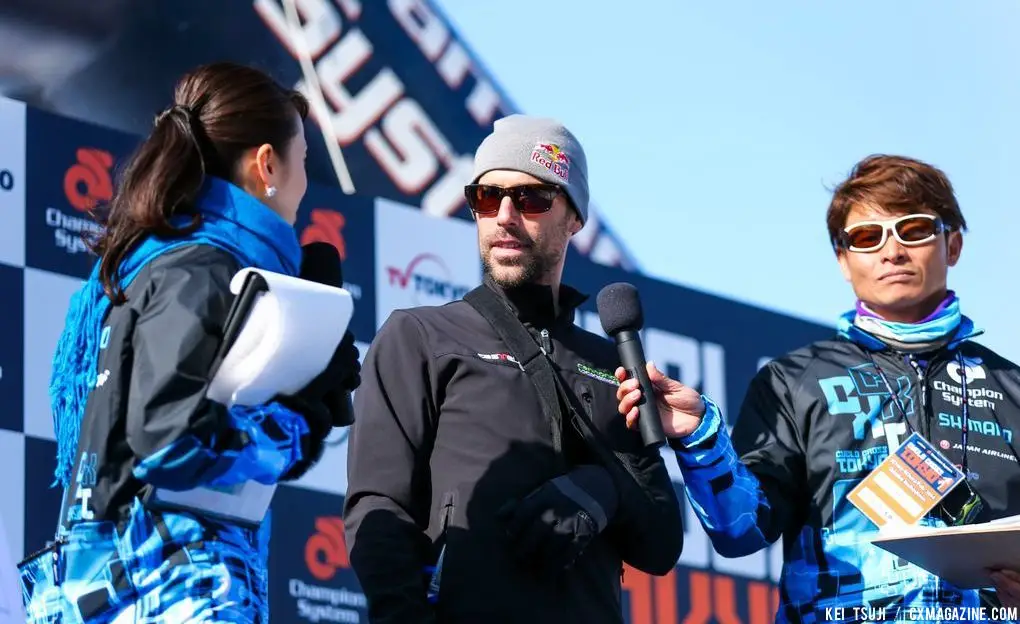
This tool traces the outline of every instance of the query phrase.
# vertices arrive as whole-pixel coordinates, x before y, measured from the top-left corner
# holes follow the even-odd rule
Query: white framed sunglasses
[[[890,232],[901,245],[910,247],[923,245],[934,240],[936,236],[948,230],[941,218],[930,214],[919,213],[902,216],[894,219],[867,221],[856,223],[844,229],[840,237],[840,244],[846,250],[856,252],[871,252],[882,248],[886,244]]]

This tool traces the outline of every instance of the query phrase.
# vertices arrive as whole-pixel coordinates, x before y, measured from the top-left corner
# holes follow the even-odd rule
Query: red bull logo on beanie
[[[570,160],[568,156],[558,145],[551,143],[543,143],[539,142],[533,149],[531,156],[531,161],[540,165],[551,171],[565,182],[567,182],[569,177],[569,172]]]

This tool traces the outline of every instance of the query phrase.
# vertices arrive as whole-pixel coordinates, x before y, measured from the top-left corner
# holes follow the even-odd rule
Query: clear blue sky
[[[857,2],[644,0],[639,2],[581,0],[492,2],[485,0],[435,0],[522,112],[558,117],[580,137],[587,151],[593,199],[604,218],[626,241],[645,274],[828,324],[854,302],[827,243],[824,221],[828,192],[860,157],[876,152],[903,153],[943,167],[953,182],[970,227],[960,264],[950,272],[950,286],[960,294],[962,310],[987,330],[981,341],[1020,362],[1020,208],[1014,187],[1020,179],[1020,3],[1013,0],[865,0]]]

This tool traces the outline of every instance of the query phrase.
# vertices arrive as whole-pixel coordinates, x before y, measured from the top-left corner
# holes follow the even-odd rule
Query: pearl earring
[[[277,190],[275,186],[270,186],[266,188],[265,194],[267,198],[271,198],[276,195]]]

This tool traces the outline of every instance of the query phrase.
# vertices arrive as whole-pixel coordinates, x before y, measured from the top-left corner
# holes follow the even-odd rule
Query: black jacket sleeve
[[[303,416],[279,403],[230,408],[207,399],[208,375],[233,298],[228,286],[235,268],[223,251],[208,247],[188,250],[170,261],[156,262],[139,279],[149,280],[145,301],[140,306],[131,337],[132,354],[126,421],[126,439],[136,458],[133,472],[136,478],[159,487],[181,490],[207,485],[227,485],[252,479],[264,483],[278,482],[302,457],[302,438],[310,431]]]
[[[399,310],[392,313],[376,335],[365,357],[360,386],[355,395],[355,418],[348,445],[348,486],[344,514],[349,559],[367,598],[369,619],[375,624],[434,622],[433,608],[427,603],[425,566],[429,564],[430,542],[423,531],[428,523],[429,498],[428,445],[435,417],[429,359],[421,326],[412,315]]]
[[[664,575],[674,568],[683,549],[684,537],[682,510],[672,481],[658,449],[643,449],[639,433],[624,429],[616,435],[625,437],[627,452],[616,452],[616,456],[625,471],[616,470],[619,501],[617,515],[607,529],[607,536],[612,539],[624,561],[632,567],[652,575]]]

